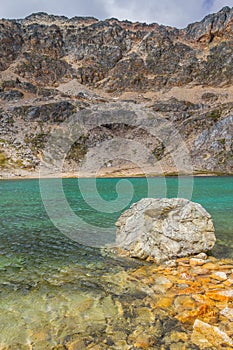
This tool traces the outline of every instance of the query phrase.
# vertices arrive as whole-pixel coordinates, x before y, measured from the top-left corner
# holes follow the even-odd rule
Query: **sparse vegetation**
[[[81,135],[78,141],[77,141],[72,145],[68,154],[67,157],[68,160],[73,160],[77,162],[79,162],[84,159],[85,156],[88,150],[88,148],[86,144],[87,138],[85,135]]]
[[[3,152],[0,152],[0,167],[5,167],[7,165],[8,161],[7,157],[6,156]]]
[[[47,133],[42,133],[44,132],[40,133],[35,136],[31,134],[32,135],[26,135],[24,139],[24,142],[30,146],[33,151],[41,149],[45,148],[44,147],[48,136]]]
[[[207,114],[207,117],[213,119],[211,120],[216,121],[221,117],[222,111],[219,109],[215,109],[217,110],[212,110],[211,112]]]
[[[218,141],[221,145],[225,146],[226,142],[225,138],[221,138],[223,139],[219,139]]]
[[[152,153],[154,156],[158,161],[162,159],[164,155],[165,149],[166,148],[164,144],[162,143],[152,151]]]

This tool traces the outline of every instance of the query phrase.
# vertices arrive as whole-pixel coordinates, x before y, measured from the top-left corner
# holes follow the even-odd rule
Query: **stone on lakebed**
[[[117,228],[116,237],[116,244],[119,253],[125,255],[136,258],[152,260],[158,263],[176,258],[191,256],[204,252],[207,252],[212,249],[216,241],[213,222],[210,215],[201,205],[185,199],[176,198],[170,199],[161,199],[145,198],[134,204],[120,216],[116,223]]]

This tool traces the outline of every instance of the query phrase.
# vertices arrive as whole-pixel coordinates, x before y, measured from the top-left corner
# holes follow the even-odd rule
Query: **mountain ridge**
[[[92,20],[96,22],[115,21],[122,23],[133,24],[138,23],[149,26],[158,25],[162,27],[168,27],[180,30],[184,30],[186,28],[195,24],[200,23],[200,24],[214,17],[218,17],[220,13],[225,14],[228,12],[231,12],[232,8],[229,6],[225,6],[217,12],[210,13],[205,16],[201,20],[193,22],[184,27],[178,29],[177,27],[163,24],[159,24],[156,22],[152,22],[146,23],[148,22],[132,21],[127,19],[123,20],[120,20],[115,17],[113,17],[102,19],[98,19],[97,17],[91,16],[76,16],[70,17],[62,15],[49,14],[49,13],[41,11],[42,12],[35,12],[28,15],[23,18],[13,19],[15,18],[4,18],[0,19],[1,20],[6,20],[19,22],[30,21],[38,21],[38,19],[42,20],[43,18],[47,22],[51,21],[52,19],[55,20],[66,21],[71,22],[83,20],[85,21]]]
[[[13,71],[24,79],[25,75],[43,85],[66,81],[72,78],[77,79],[80,83],[108,90],[123,90],[127,89],[142,90],[157,89],[179,85],[185,85],[189,83],[202,84],[209,78],[209,84],[219,83],[232,84],[232,71],[228,71],[229,65],[225,66],[225,74],[211,76],[211,71],[214,63],[218,71],[216,56],[221,51],[227,51],[231,50],[232,33],[233,9],[226,7],[217,13],[206,17],[201,21],[192,24],[181,30],[156,24],[144,24],[121,21],[114,19],[99,21],[93,18],[77,18],[73,21],[65,17],[49,15],[42,13],[29,16],[19,22],[13,20],[1,22],[3,56],[6,58],[2,68],[7,69],[18,59],[19,63],[12,67]],[[59,66],[58,73],[54,78],[54,65]],[[46,20],[48,25],[39,23],[41,19]],[[11,43],[12,51],[9,46],[5,47],[4,42]],[[40,75],[37,66],[41,69],[42,74]],[[11,31],[15,32],[12,38]],[[203,54],[203,45],[206,46]]]
[[[43,150],[50,130],[63,121],[71,114],[103,104],[112,109],[112,103],[119,101],[138,104],[171,121],[182,134],[189,148],[196,173],[218,173],[231,174],[233,165],[232,145],[233,67],[233,8],[225,7],[217,13],[206,16],[202,21],[193,23],[182,29],[161,25],[117,20],[113,18],[101,21],[92,17],[73,17],[57,16],[40,13],[29,15],[25,19],[13,20],[0,20],[1,47],[0,72],[0,110],[1,114],[0,135],[0,164],[3,174],[9,172],[23,173],[38,171],[38,167],[43,156]],[[123,134],[119,126],[110,131],[103,125],[93,135],[87,133],[79,140],[69,156],[65,171],[72,172],[75,167],[85,156],[87,152],[98,144],[98,138],[104,139]],[[162,143],[151,139],[150,151],[162,161],[164,151]],[[108,173],[122,168],[127,169],[127,165],[117,164],[108,168]],[[138,130],[127,130],[125,137],[129,134],[131,138],[138,137]],[[175,167],[163,165],[167,173],[176,173]],[[139,137],[137,141],[144,142]],[[214,135],[218,135],[215,141]]]

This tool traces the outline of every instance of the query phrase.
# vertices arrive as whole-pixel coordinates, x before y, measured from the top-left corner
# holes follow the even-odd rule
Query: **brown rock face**
[[[136,141],[149,150],[144,164],[150,168],[150,174],[158,174],[157,168],[162,167],[165,174],[176,174],[180,171],[173,164],[171,154],[180,151],[156,135],[157,120],[162,119],[172,126],[167,134],[170,138],[174,130],[179,134],[187,146],[195,173],[233,174],[233,143],[232,139],[233,91],[232,87],[233,71],[233,9],[226,7],[219,12],[208,16],[200,22],[192,24],[181,30],[156,24],[134,23],[112,19],[100,21],[92,17],[79,17],[69,18],[38,13],[19,20],[0,20],[0,141],[1,169],[37,169],[43,154],[46,141],[50,132],[77,112],[76,122],[79,123],[79,113],[83,110],[97,118],[95,111],[100,105],[111,114],[112,109],[119,115],[139,109],[147,115],[145,124],[143,116],[136,126],[118,123],[109,127],[108,112],[101,113],[101,120],[105,118],[101,125],[95,125],[92,130],[84,131],[73,146],[68,156],[69,164],[64,166],[64,171],[71,172],[82,160],[88,152],[101,143],[119,137]],[[138,175],[142,173],[122,161],[116,164],[110,159],[104,163],[109,165],[108,170],[103,164],[104,172],[110,175]],[[153,133],[148,133],[144,125],[155,127]],[[192,173],[191,167],[186,173]]]
[[[69,19],[65,17],[52,16],[42,13],[32,15],[23,20],[17,21],[1,20],[1,49],[3,57],[0,67],[1,71],[7,68],[14,62],[14,69],[20,76],[34,79],[45,85],[68,79],[72,76],[77,78],[80,82],[92,86],[99,86],[106,89],[156,90],[162,87],[182,86],[192,82],[196,84],[228,84],[232,82],[232,34],[233,10],[225,6],[219,13],[207,16],[202,22],[189,25],[186,29],[180,30],[155,24],[148,25],[112,19],[103,21],[89,18],[75,18]]]
[[[9,21],[4,21],[4,20],[0,22],[0,28],[1,34],[0,41],[1,49],[1,53],[0,70],[2,71],[8,68],[10,65],[12,63],[17,59],[20,54],[22,49],[23,41],[21,34],[21,26],[13,22]]]

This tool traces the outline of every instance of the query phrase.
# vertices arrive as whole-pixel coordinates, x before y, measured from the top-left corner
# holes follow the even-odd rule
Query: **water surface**
[[[59,344],[63,344],[79,333],[82,339],[109,327],[107,314],[116,327],[121,327],[112,321],[118,318],[116,309],[119,302],[129,306],[136,299],[141,300],[140,291],[134,290],[124,285],[124,275],[128,270],[137,267],[141,262],[104,256],[98,248],[83,246],[63,234],[56,228],[48,217],[41,199],[38,180],[0,181],[0,291],[1,295],[0,308],[0,345],[20,349],[50,349]],[[211,213],[216,230],[217,242],[212,254],[217,257],[233,258],[233,177],[195,177],[192,200],[201,204]],[[94,208],[99,206],[96,194],[89,190],[94,179],[85,179],[85,196],[80,192],[77,179],[63,179],[63,185],[67,200],[72,209],[83,221],[99,229],[110,229],[123,210],[130,206],[130,204],[148,195],[147,180],[142,178],[128,179],[134,190],[133,196],[123,209],[112,213],[100,212]],[[120,200],[124,204],[129,192],[124,190],[119,198],[116,188],[119,179],[97,179],[97,188],[102,199],[108,202]],[[155,196],[177,197],[179,189],[179,178],[152,178]],[[183,178],[182,183],[182,197],[190,197],[190,178]],[[56,180],[43,180],[51,191],[55,193]],[[59,198],[55,198],[54,206],[61,214]],[[113,278],[119,275],[122,281]],[[133,321],[126,327],[132,327]],[[88,198],[88,205],[83,197]],[[64,218],[59,213],[60,221]]]

